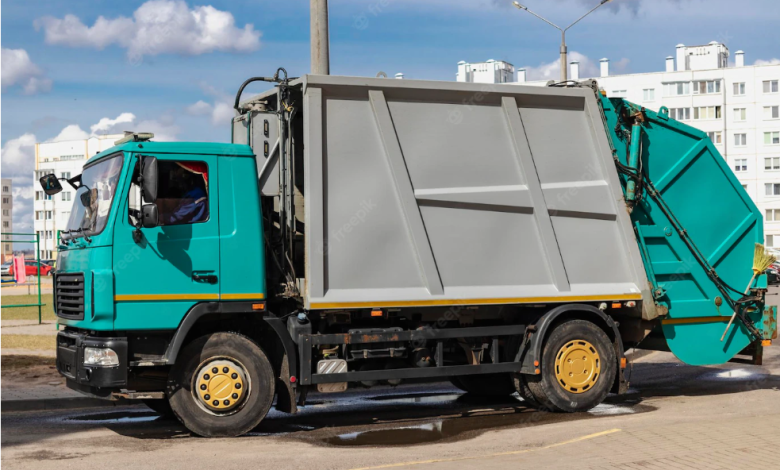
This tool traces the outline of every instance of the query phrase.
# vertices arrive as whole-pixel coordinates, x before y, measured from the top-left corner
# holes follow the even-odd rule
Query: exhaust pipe
[[[311,74],[329,75],[329,44],[328,21],[328,9],[327,0],[310,0],[310,37],[311,59]]]

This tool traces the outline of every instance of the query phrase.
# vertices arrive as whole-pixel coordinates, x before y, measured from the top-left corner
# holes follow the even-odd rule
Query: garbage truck
[[[595,81],[552,83],[545,87],[318,75],[289,78],[281,68],[275,75],[247,80],[236,97],[230,143],[155,142],[150,134],[130,132],[113,147],[90,158],[81,174],[66,181],[77,190],[68,226],[60,241],[53,295],[59,326],[56,365],[71,389],[110,400],[138,400],[161,412],[172,412],[190,431],[203,436],[236,436],[257,428],[271,407],[294,414],[310,392],[330,393],[413,380],[446,380],[473,396],[519,395],[529,407],[574,413],[596,407],[608,394],[627,392],[628,349],[665,350],[687,364],[704,365],[740,360],[760,363],[764,348],[777,336],[775,308],[765,304],[766,276],[753,260],[762,256],[762,216],[705,133],[672,119],[666,108],[654,111],[603,94]],[[242,101],[241,91],[251,81],[273,82],[270,90]],[[49,195],[63,188],[55,174],[39,180]]]

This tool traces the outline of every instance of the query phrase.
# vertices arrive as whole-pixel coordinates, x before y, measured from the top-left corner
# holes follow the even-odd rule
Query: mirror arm
[[[81,174],[79,174],[69,179],[61,178],[59,179],[62,179],[66,181],[70,186],[77,190],[84,185],[81,184]]]

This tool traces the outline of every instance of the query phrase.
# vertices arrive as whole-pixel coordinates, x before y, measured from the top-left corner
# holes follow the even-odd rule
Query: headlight
[[[86,347],[84,350],[84,365],[105,366],[119,366],[119,360],[118,356],[114,350],[107,348],[100,348]]]

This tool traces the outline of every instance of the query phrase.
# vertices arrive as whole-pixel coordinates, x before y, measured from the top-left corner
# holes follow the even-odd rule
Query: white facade
[[[475,63],[469,63],[462,61],[458,63],[458,71],[456,75],[456,81],[460,82],[483,83],[509,83],[515,81],[515,73],[514,66],[508,62],[491,60],[485,62]]]
[[[9,178],[2,178],[2,233],[9,233],[13,232],[13,189],[12,180]],[[13,255],[13,244],[9,242],[3,241],[0,245],[0,260],[5,261]],[[9,235],[3,235],[2,240],[9,240],[13,237]]]
[[[765,217],[764,229],[766,246],[780,249],[780,65],[761,65],[745,66],[745,52],[737,51],[733,58],[734,65],[729,66],[730,53],[726,45],[714,41],[706,45],[698,46],[677,45],[674,56],[665,57],[664,71],[637,74],[609,75],[609,59],[600,59],[600,77],[580,77],[580,79],[595,78],[609,97],[624,97],[632,102],[653,110],[666,106],[670,112],[670,116],[706,132]],[[524,68],[518,71],[518,82],[529,85],[545,86],[546,81],[526,82]],[[578,73],[580,65],[572,63],[571,77]]]
[[[40,235],[41,245],[41,251],[40,255],[42,259],[52,259],[56,257],[57,251],[57,232],[65,229],[70,215],[75,194],[75,190],[66,182],[62,181],[63,191],[57,195],[49,196],[45,195],[38,180],[43,175],[53,173],[58,177],[67,178],[73,177],[81,173],[82,169],[88,158],[113,146],[115,141],[123,137],[121,134],[95,136],[82,140],[37,143],[35,155],[36,161],[36,168],[34,176],[34,208],[33,219],[35,232]]]
[[[780,65],[744,66],[744,52],[738,51],[735,55],[737,66],[727,66],[729,53],[725,45],[711,42],[708,46],[677,47],[674,71],[598,77],[599,86],[610,96],[620,96],[654,111],[665,105],[670,111],[670,116],[706,132],[765,217],[764,229],[766,246],[780,249]]]

